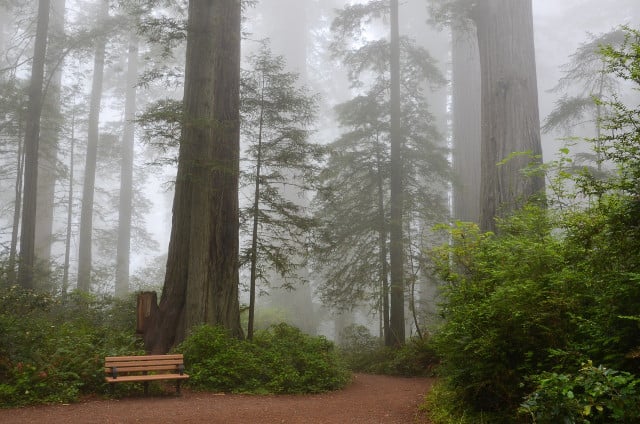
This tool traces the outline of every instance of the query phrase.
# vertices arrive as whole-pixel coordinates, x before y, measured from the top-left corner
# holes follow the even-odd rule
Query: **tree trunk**
[[[520,206],[532,196],[544,192],[544,178],[540,176],[526,177],[522,172],[528,166],[542,160],[533,31],[532,0],[486,0],[476,4],[473,18],[476,24],[481,67],[482,100],[481,193],[481,228],[486,231],[496,231],[495,217],[505,216]],[[498,166],[514,152],[529,152],[530,155],[515,157]]]
[[[393,346],[393,341],[391,337],[389,317],[389,278],[388,251],[387,247],[388,233],[386,221],[386,213],[384,205],[384,186],[383,167],[381,151],[382,147],[377,137],[376,142],[376,157],[377,197],[378,219],[379,264],[380,272],[382,331],[385,346]]]
[[[70,250],[71,246],[72,226],[73,213],[74,173],[75,167],[74,162],[75,140],[75,109],[72,113],[71,126],[70,148],[69,155],[69,178],[68,195],[67,216],[67,220],[65,242],[65,250],[63,270],[63,276],[61,292],[66,295],[69,285]]]
[[[402,223],[404,194],[402,178],[403,172],[403,161],[401,154],[403,143],[401,131],[400,74],[399,16],[398,0],[391,0],[390,33],[391,64],[390,69],[391,87],[390,91],[391,119],[391,178],[390,207],[391,213],[389,229],[390,233],[390,327],[392,341],[395,346],[399,346],[405,343],[404,292],[404,255]]]
[[[106,35],[104,31],[100,31],[96,41],[96,46],[92,87],[88,123],[88,139],[84,177],[80,227],[77,289],[86,292],[90,292],[91,286],[92,247],[93,213],[97,151],[99,136],[99,119],[102,91],[106,42]],[[98,25],[104,24],[108,17],[109,0],[101,0],[100,9],[98,13]]]
[[[481,111],[480,64],[478,54],[477,41],[470,32],[457,28],[453,28],[452,43],[453,113],[453,168],[458,180],[454,187],[453,210],[453,216],[456,220],[480,223],[480,164],[481,128],[480,121]]]
[[[238,293],[239,239],[238,200],[239,158],[239,94],[241,29],[240,20],[241,0],[190,0],[189,7],[184,99],[185,119],[179,155],[173,210],[172,228],[168,256],[166,276],[158,313],[145,337],[147,349],[153,352],[165,352],[185,339],[191,327],[204,323],[224,326],[233,336],[242,336],[240,321]]]
[[[38,150],[43,90],[45,57],[46,53],[50,3],[50,0],[39,0],[38,11],[38,19],[30,85],[27,115],[27,123],[25,133],[25,167],[20,248],[19,279],[21,286],[26,289],[34,289],[35,241],[36,207],[38,172]]]
[[[250,341],[253,337],[254,330],[255,310],[257,267],[258,235],[259,217],[260,195],[260,187],[262,156],[262,138],[264,119],[264,89],[265,79],[263,74],[261,90],[261,100],[258,139],[256,163],[255,186],[253,208],[253,222],[252,233],[251,256],[250,283],[250,290],[249,313],[247,331],[247,337]]]
[[[46,65],[48,76],[47,87],[44,100],[42,127],[39,146],[38,171],[38,182],[35,237],[35,255],[43,271],[48,272],[50,267],[51,251],[53,239],[54,198],[57,175],[57,155],[61,122],[60,103],[60,96],[62,76],[62,66],[64,31],[65,0],[53,0],[51,4],[51,12],[47,61]]]
[[[115,296],[124,297],[129,291],[130,244],[131,234],[131,226],[133,199],[133,171],[135,115],[136,103],[136,88],[138,68],[138,37],[132,30],[129,40],[128,66],[126,82],[126,93],[124,119],[125,118],[121,152],[122,157],[119,205],[118,237],[117,244]]]
[[[16,280],[16,266],[17,248],[19,236],[20,219],[22,203],[22,184],[24,172],[24,152],[22,138],[22,120],[20,117],[20,121],[18,124],[18,135],[17,133],[18,146],[16,170],[14,211],[12,226],[12,235],[11,239],[8,265],[7,280],[8,285],[14,285]]]

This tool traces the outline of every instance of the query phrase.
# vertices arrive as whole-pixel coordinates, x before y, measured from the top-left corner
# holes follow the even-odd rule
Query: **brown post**
[[[156,313],[158,308],[157,303],[157,295],[155,291],[147,291],[138,293],[137,298],[137,315],[136,334],[143,335],[147,329],[152,316]]]

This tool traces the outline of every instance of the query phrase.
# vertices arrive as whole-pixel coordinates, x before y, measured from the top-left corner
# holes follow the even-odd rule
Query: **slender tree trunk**
[[[18,124],[18,146],[16,170],[15,197],[12,230],[12,235],[10,245],[10,249],[7,278],[9,285],[13,285],[16,281],[16,267],[17,247],[18,243],[22,200],[22,186],[24,171],[24,154],[22,138],[22,118]]]
[[[36,215],[35,242],[36,257],[43,271],[48,272],[50,267],[51,250],[53,239],[54,196],[57,177],[57,155],[61,122],[60,103],[60,96],[62,76],[62,64],[64,29],[65,0],[52,0],[49,36],[49,42],[46,67],[48,75],[47,80],[40,140],[39,147],[38,170],[38,185]]]
[[[126,93],[124,119],[125,119],[122,141],[121,178],[120,187],[118,233],[116,263],[116,273],[115,296],[124,297],[129,291],[130,244],[133,201],[133,169],[134,147],[134,124],[136,104],[136,89],[138,66],[138,37],[132,30],[129,40],[128,69],[126,81]]]
[[[257,267],[258,233],[259,216],[260,194],[260,185],[262,158],[262,134],[264,119],[264,89],[265,79],[263,74],[262,85],[258,140],[256,164],[256,175],[254,195],[252,239],[251,252],[250,289],[249,315],[248,320],[247,337],[250,341],[253,338],[254,328],[256,291]]]
[[[480,65],[476,38],[469,31],[453,28],[452,43],[453,117],[453,168],[456,175],[459,179],[454,189],[453,210],[453,217],[457,220],[480,223],[480,165],[481,127],[480,123],[481,109],[480,104],[481,98]]]
[[[20,246],[19,280],[21,286],[26,289],[35,289],[34,277],[35,257],[35,234],[38,167],[38,150],[42,104],[44,73],[44,68],[46,53],[50,3],[50,0],[39,0],[38,9],[38,18],[31,77],[29,92],[29,98],[25,136],[25,168]]]
[[[71,126],[71,135],[69,157],[69,179],[68,194],[67,217],[67,221],[65,241],[65,249],[62,286],[61,291],[64,295],[67,293],[69,285],[70,250],[71,246],[73,210],[73,204],[74,172],[75,168],[74,164],[75,142],[75,109],[72,113]]]
[[[404,254],[402,225],[403,209],[403,161],[401,154],[403,144],[400,118],[401,114],[400,91],[400,64],[399,21],[398,0],[391,0],[391,13],[390,17],[391,31],[390,35],[391,65],[390,69],[391,87],[390,95],[391,113],[391,191],[390,200],[391,204],[390,233],[390,274],[391,278],[390,295],[390,327],[393,344],[399,346],[405,343],[404,292]]]
[[[233,335],[241,337],[238,294],[239,237],[238,200],[239,155],[239,85],[240,73],[241,7],[240,0],[190,0],[189,7],[184,99],[185,119],[180,149],[173,210],[172,228],[168,256],[166,277],[157,315],[153,318],[145,337],[146,348],[153,352],[165,352],[184,339],[192,327],[204,323],[224,326]]]
[[[544,192],[544,180],[542,176],[526,177],[522,171],[529,165],[542,160],[533,31],[532,0],[486,0],[476,4],[473,17],[476,24],[481,68],[482,99],[481,194],[481,228],[486,231],[496,231],[495,217],[505,216],[520,206],[532,196]],[[528,152],[534,157],[526,156],[515,157],[503,164],[497,165],[515,152]]]
[[[101,103],[104,67],[106,42],[106,35],[105,31],[100,31],[96,41],[96,48],[94,60],[94,67],[88,123],[88,141],[84,177],[80,227],[77,289],[86,292],[90,292],[91,288],[92,246],[93,214],[97,152],[99,136],[99,118]],[[100,9],[98,13],[98,25],[104,24],[108,17],[108,0],[101,0]]]
[[[377,184],[378,191],[377,196],[378,219],[379,221],[378,225],[380,273],[382,326],[385,346],[392,346],[393,342],[391,337],[389,317],[389,273],[387,244],[388,234],[386,222],[386,215],[384,205],[384,190],[383,167],[380,149],[381,149],[380,143],[376,140]]]

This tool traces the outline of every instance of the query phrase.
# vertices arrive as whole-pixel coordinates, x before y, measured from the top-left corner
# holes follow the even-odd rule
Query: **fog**
[[[335,107],[364,92],[375,77],[364,77],[359,85],[349,78],[347,65],[328,50],[333,39],[331,25],[338,8],[364,2],[333,0],[262,0],[244,11],[242,52],[246,68],[248,55],[259,51],[262,40],[268,39],[274,55],[284,57],[287,69],[300,75],[295,83],[311,95],[318,95],[317,113],[310,138],[316,144],[329,145],[347,131],[338,124]],[[50,261],[42,269],[51,272],[52,290],[60,290],[66,244],[70,244],[69,287],[74,289],[78,270],[80,211],[87,140],[87,108],[92,87],[94,26],[97,1],[60,0],[65,10],[65,31],[69,37],[49,38],[52,45],[63,40],[59,61],[46,62],[47,76],[56,65],[61,69],[59,138],[55,169],[55,195],[52,206],[54,216],[49,245],[51,252]],[[127,2],[112,2],[110,13],[115,21],[108,31],[96,179],[93,237],[92,291],[100,294],[114,292],[120,168],[119,145],[123,128],[128,39]],[[139,123],[136,127],[134,162],[134,193],[129,290],[149,289],[161,290],[170,235],[177,150],[175,143],[161,142],[150,125]],[[35,1],[0,2],[0,76],[2,109],[0,113],[0,146],[4,168],[0,174],[0,246],[5,263],[16,250],[15,199],[23,180],[19,177],[19,142],[23,136],[23,127],[17,124],[24,102],[24,91],[30,75],[30,59],[35,31]],[[553,109],[561,94],[551,91],[563,76],[562,65],[569,62],[572,54],[584,43],[623,24],[640,26],[640,2],[636,0],[614,0],[607,2],[592,0],[533,0],[533,12],[539,109],[542,122]],[[150,25],[140,32],[140,63],[137,108],[138,117],[161,99],[181,100],[185,49],[183,33],[171,36],[171,29],[180,28],[186,10],[156,5],[142,21]],[[448,29],[431,26],[426,0],[400,1],[400,32],[428,51],[448,83],[438,88],[424,80],[425,98],[441,138],[436,144],[446,148],[452,144],[451,34]],[[323,305],[322,273],[308,264],[298,272],[310,281],[296,292],[276,289],[282,283],[272,269],[270,285],[261,286],[263,306],[282,296],[271,312],[276,320],[285,317],[309,331],[334,335],[333,315],[340,307]],[[353,322],[365,324],[374,332],[380,327],[380,308],[369,293],[363,293],[355,313],[340,316],[340,326]],[[435,291],[427,277],[417,285],[416,295],[427,314],[433,314]],[[387,37],[389,21],[382,19],[363,25],[364,41]],[[542,134],[544,159],[552,160],[560,146],[561,133]],[[289,191],[286,195],[306,209],[314,207],[314,191]],[[451,200],[451,186],[439,181],[438,189],[448,208]],[[241,271],[241,302],[247,303],[247,271]],[[71,239],[65,240],[68,205],[73,205]],[[251,191],[246,186],[240,193],[241,204],[249,201]],[[422,231],[434,222],[420,222],[414,232]],[[69,183],[75,197],[68,201]],[[285,312],[286,304],[299,306]],[[424,244],[436,243],[438,239],[429,238]],[[74,180],[68,180],[73,163]],[[240,239],[245,242],[249,236],[245,232]],[[407,318],[409,332],[415,330]],[[301,316],[310,311],[313,319]],[[243,150],[250,143],[242,139]],[[70,153],[72,140],[76,151]]]

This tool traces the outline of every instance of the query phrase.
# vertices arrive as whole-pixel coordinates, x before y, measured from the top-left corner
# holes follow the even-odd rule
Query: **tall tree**
[[[99,118],[101,105],[106,43],[106,31],[98,31],[96,39],[93,74],[88,123],[88,138],[84,177],[80,227],[77,288],[88,293],[91,288],[92,244],[94,199],[97,153],[99,134]],[[109,9],[109,0],[100,0],[97,17],[97,25],[106,25]]]
[[[50,0],[39,0],[37,25],[29,93],[27,116],[27,123],[25,135],[25,153],[24,184],[20,246],[19,281],[21,286],[26,289],[35,289],[34,275],[35,257],[35,234],[38,167],[38,151],[44,79],[44,69],[46,54],[50,7]]]
[[[250,70],[243,73],[242,107],[243,117],[242,129],[247,145],[247,158],[252,168],[246,172],[248,184],[253,184],[253,201],[241,212],[249,227],[250,243],[242,252],[243,262],[250,264],[250,297],[247,336],[250,340],[253,334],[256,288],[256,282],[269,283],[274,275],[284,280],[283,286],[294,288],[289,280],[293,279],[300,283],[302,264],[295,260],[301,258],[300,251],[304,249],[306,233],[311,223],[304,207],[286,196],[292,191],[307,191],[311,189],[323,151],[321,147],[309,142],[309,127],[315,117],[317,98],[296,87],[298,74],[285,71],[285,62],[282,56],[274,57],[266,42],[259,52],[249,58]]]
[[[535,57],[531,0],[488,0],[474,4],[471,15],[476,27],[481,68],[481,123],[482,127],[481,166],[481,229],[492,231],[496,229],[495,217],[507,215],[532,196],[543,193],[545,183],[542,175],[527,176],[522,173],[528,166],[542,160]],[[524,152],[528,154],[514,157],[504,163],[512,154]]]
[[[390,288],[394,283],[387,274],[393,265],[389,263],[392,248],[402,247],[400,269],[394,276],[403,275],[407,262],[406,230],[416,221],[416,211],[439,210],[439,202],[432,192],[434,182],[447,168],[442,152],[434,146],[440,140],[425,100],[425,80],[436,85],[444,80],[426,50],[415,45],[413,40],[403,37],[392,43],[390,38],[371,40],[360,38],[369,20],[389,16],[390,4],[384,0],[344,7],[331,25],[336,37],[332,46],[333,54],[346,65],[353,88],[362,94],[336,108],[340,125],[347,130],[334,144],[335,153],[330,159],[325,178],[327,189],[320,192],[318,199],[321,206],[320,220],[334,224],[323,225],[318,257],[327,278],[322,288],[323,296],[343,305],[356,302],[371,294],[371,282],[377,282],[374,293],[384,315],[385,341],[390,346],[404,343],[405,276],[401,287]],[[391,241],[392,221],[400,222],[400,241]],[[405,206],[398,210],[397,200]],[[394,84],[401,94],[394,94]],[[392,55],[394,47],[399,50]],[[397,184],[401,187],[399,196]]]
[[[55,186],[57,178],[57,157],[61,123],[60,104],[60,95],[62,79],[62,61],[64,57],[64,44],[65,0],[52,0],[48,48],[46,65],[47,77],[47,87],[44,99],[44,104],[41,135],[39,144],[38,173],[38,190],[37,199],[35,241],[36,257],[44,270],[48,270],[50,261],[53,236],[54,202]]]
[[[121,149],[121,170],[119,204],[118,237],[117,243],[115,295],[121,297],[127,294],[129,290],[129,277],[132,209],[133,205],[133,172],[135,116],[136,104],[136,87],[138,75],[138,38],[133,30],[129,36],[129,41],[125,95],[124,128]]]
[[[239,96],[240,74],[241,0],[191,0],[189,4],[184,99],[184,118],[175,189],[172,226],[165,281],[159,307],[145,336],[145,345],[150,352],[166,352],[175,344],[182,341],[194,325],[206,323],[224,326],[232,335],[241,336],[238,293],[239,237],[238,200],[239,154]]]
[[[404,344],[405,338],[405,301],[403,219],[404,196],[403,175],[403,162],[402,153],[404,140],[401,128],[400,72],[400,50],[399,11],[398,0],[390,0],[390,121],[391,153],[390,162],[391,166],[390,193],[391,210],[389,226],[390,242],[390,332],[394,345],[398,346]]]

